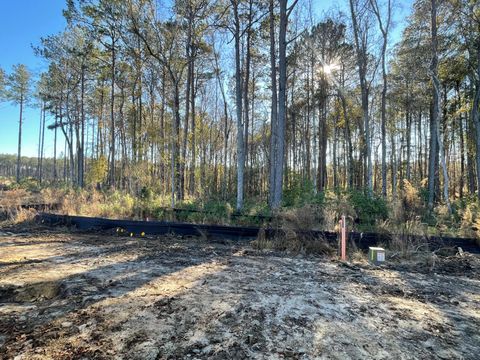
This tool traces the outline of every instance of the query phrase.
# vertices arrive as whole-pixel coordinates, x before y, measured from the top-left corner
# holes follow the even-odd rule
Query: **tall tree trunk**
[[[270,19],[269,17],[270,45],[270,66],[271,88],[271,112],[270,117],[271,123],[270,146],[270,197],[269,195],[270,205],[273,205],[276,179],[276,175],[275,171],[277,162],[277,153],[278,135],[277,131],[278,127],[278,109],[277,86],[276,54],[275,35],[275,23],[274,0],[270,0],[269,7]]]
[[[249,111],[249,88],[250,80],[251,46],[251,32],[253,13],[253,0],[249,0],[249,9],[247,17],[246,42],[245,59],[245,63],[244,67],[245,71],[243,86],[244,116],[244,120],[245,130],[244,143],[245,163],[248,163],[248,159],[249,129],[250,124]],[[248,184],[250,176],[247,171],[245,182]]]
[[[162,67],[162,73],[161,96],[160,119],[160,130],[159,128],[160,134],[160,160],[161,158],[160,167],[160,180],[164,195],[167,191],[166,186],[167,178],[166,174],[167,172],[165,165],[165,142],[166,138],[165,129],[165,107],[166,99],[165,82],[166,80],[165,69],[166,68]]]
[[[422,113],[423,112],[419,111],[418,118],[418,122],[417,127],[418,125],[418,155],[417,160],[418,164],[419,178],[421,180],[423,180],[424,175],[423,168],[423,163],[422,150],[423,146],[422,139]]]
[[[444,199],[447,205],[450,214],[452,212],[449,199],[449,180],[442,140],[441,138],[439,124],[441,102],[440,93],[440,82],[438,76],[438,52],[437,23],[437,4],[436,0],[431,0],[431,21],[432,43],[432,60],[430,68],[433,86],[433,100],[432,123],[435,133],[431,133],[432,136],[437,139],[438,150],[441,158],[441,163],[443,171],[444,183]],[[433,201],[431,201],[431,193],[429,193],[429,208],[433,210]],[[428,191],[431,191],[430,186]]]
[[[382,152],[381,156],[382,176],[382,196],[386,199],[387,191],[387,172],[386,149],[386,106],[387,82],[387,78],[385,62],[386,38],[384,41],[384,45],[382,49],[382,68],[383,82],[381,112],[381,130]]]
[[[235,43],[235,80],[236,84],[235,86],[236,100],[237,144],[237,195],[236,210],[239,211],[243,208],[244,188],[244,176],[245,158],[244,135],[244,126],[242,120],[242,81],[240,51],[240,30],[240,19],[238,11],[238,7],[239,5],[238,0],[231,0],[232,2],[234,14],[234,25],[235,29],[234,33]]]
[[[228,162],[228,143],[229,135],[228,112],[228,105],[227,101],[223,82],[220,75],[220,68],[218,56],[218,52],[213,48],[213,53],[215,64],[215,71],[217,82],[221,92],[223,104],[223,134],[224,138],[223,147],[223,168],[222,191],[222,195],[223,199],[227,199],[228,187],[228,172],[227,168]]]
[[[54,169],[53,170],[53,174],[54,182],[56,182],[58,178],[57,165],[57,139],[58,119],[58,108],[56,108],[55,111],[55,116],[54,114],[55,120],[54,139],[54,152],[53,165]]]
[[[396,153],[395,136],[393,132],[391,134],[391,176],[392,196],[395,200],[396,199],[397,191],[397,168]]]
[[[464,194],[465,176],[465,135],[463,121],[463,114],[460,114],[458,121],[460,140],[460,171],[459,192],[459,196],[461,200]],[[461,107],[461,102],[460,85],[458,82],[456,86],[457,98],[457,112]]]
[[[22,135],[23,114],[23,110],[24,96],[23,91],[20,95],[20,109],[19,122],[18,143],[17,159],[16,176],[16,182],[18,183],[20,180],[21,155]]]
[[[337,141],[338,135],[338,128],[335,123],[334,131],[333,148],[332,153],[333,151],[333,186],[335,191],[337,192],[339,187],[338,181],[338,177],[337,170],[338,172],[337,161],[337,147],[338,139]],[[336,118],[335,121],[338,122],[338,118]]]
[[[372,177],[371,144],[370,134],[369,113],[369,86],[366,78],[367,72],[367,63],[368,59],[367,48],[367,35],[363,33],[360,33],[361,29],[358,23],[358,15],[355,8],[354,0],[350,0],[350,9],[354,34],[357,64],[360,82],[361,92],[361,103],[363,115],[364,137],[363,152],[363,156],[366,160],[364,175],[364,184],[365,184],[368,196],[373,196]],[[363,29],[363,31],[367,31],[369,29]]]
[[[172,142],[171,165],[171,188],[172,194],[171,205],[173,209],[175,202],[175,192],[177,200],[181,198],[181,191],[180,187],[181,183],[178,179],[180,171],[180,165],[178,159],[178,153],[177,155],[179,144],[179,130],[181,120],[180,115],[180,105],[179,80],[171,73],[174,89],[174,116],[172,130]]]
[[[280,17],[279,40],[279,82],[278,103],[277,138],[278,142],[277,147],[277,162],[275,170],[275,187],[272,206],[275,209],[281,206],[283,187],[283,181],[285,145],[286,113],[287,90],[286,92],[287,79],[286,46],[287,48],[286,36],[288,20],[287,7],[287,0],[280,0]]]
[[[192,89],[193,78],[192,67],[192,14],[191,5],[189,1],[187,7],[188,18],[187,35],[186,43],[186,47],[187,73],[186,90],[185,103],[185,118],[183,132],[183,142],[181,152],[180,167],[179,180],[180,196],[180,200],[184,200],[185,182],[185,177],[186,157],[188,141],[188,130],[190,114],[190,106],[191,100],[190,93]]]
[[[192,62],[192,66],[191,73],[192,71],[191,94],[191,154],[191,159],[192,157],[191,163],[189,181],[189,191],[191,195],[195,195],[195,180],[196,158],[196,138],[195,134],[196,130],[196,108],[195,110],[196,103],[196,99],[195,78],[194,74],[195,70],[195,61],[193,57]]]
[[[84,105],[85,83],[85,67],[82,63],[81,78],[81,137],[78,162],[78,184],[82,189],[84,186],[84,173],[85,161],[84,157],[85,151],[85,116]]]
[[[438,155],[437,126],[438,128],[437,119],[434,115],[434,111],[435,105],[432,105],[432,109],[430,119],[430,139],[428,167],[428,209],[433,210],[434,203],[435,199],[436,179],[436,163]],[[437,104],[437,117],[438,115],[438,102]]]
[[[44,103],[43,101],[40,110],[39,132],[38,142],[37,161],[37,178],[41,183],[40,179],[40,175],[41,149],[42,129],[42,122],[44,110]]]
[[[476,133],[475,143],[476,153],[477,185],[477,195],[479,203],[480,201],[480,115],[479,111],[480,101],[480,35],[477,40],[477,50],[476,54],[477,60],[476,78],[475,85],[475,93],[473,102],[472,106],[471,115],[472,121],[475,127]]]
[[[43,162],[44,150],[45,130],[46,119],[45,102],[43,102],[43,113],[42,126],[41,124],[42,130],[41,140],[40,151],[40,161],[39,180],[40,184],[42,183],[43,177]]]
[[[112,35],[111,54],[111,101],[110,106],[111,128],[111,152],[110,157],[111,155],[110,176],[110,186],[115,189],[115,127],[114,108],[115,100],[115,79],[116,61],[116,57],[115,46],[116,40],[114,35]]]
[[[171,139],[170,168],[171,204],[171,208],[174,208],[175,204],[176,196],[176,162],[177,158],[176,154],[177,150],[177,141],[178,125],[180,121],[179,108],[179,99],[178,90],[174,90],[179,86],[173,81],[174,92],[173,107],[174,117],[172,120],[171,134],[170,135]]]
[[[411,131],[412,115],[409,110],[407,110],[406,121],[406,145],[407,149],[406,164],[406,178],[409,182],[411,179]]]
[[[387,18],[385,24],[383,22],[377,0],[370,0],[372,7],[377,18],[383,39],[381,56],[383,84],[381,102],[381,131],[382,153],[382,196],[385,198],[387,194],[387,173],[386,150],[386,99],[388,83],[388,79],[386,69],[386,53],[388,42],[388,34],[390,26],[391,14],[391,0],[388,0],[387,5]]]
[[[348,115],[346,99],[345,98],[341,91],[338,91],[338,95],[341,99],[342,109],[343,116],[345,120],[345,128],[344,133],[345,139],[347,143],[347,158],[348,162],[347,169],[347,180],[348,188],[352,189],[354,185],[354,171],[355,173],[354,165],[353,150],[353,146],[351,136],[349,116]]]

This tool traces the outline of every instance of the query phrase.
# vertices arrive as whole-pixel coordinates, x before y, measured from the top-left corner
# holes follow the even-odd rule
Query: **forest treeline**
[[[64,181],[75,187],[92,186],[125,190],[134,194],[147,187],[171,198],[171,205],[186,198],[213,197],[235,200],[239,211],[247,197],[267,200],[273,209],[282,205],[282,192],[293,187],[319,193],[329,190],[353,189],[365,191],[368,196],[396,197],[405,180],[424,191],[429,208],[477,193],[480,186],[480,5],[475,0],[415,0],[401,37],[394,38],[395,19],[400,10],[395,0],[344,0],[345,11],[333,10],[318,19],[314,12],[315,0],[178,0],[170,2],[153,0],[67,0],[64,15],[68,24],[64,32],[44,37],[34,51],[48,63],[48,70],[34,78],[25,65],[17,65],[8,73],[0,70],[0,83],[3,99],[19,105],[19,138],[17,160],[1,157],[0,175],[35,176],[41,181]],[[21,161],[22,110],[34,103],[40,111],[37,161]],[[45,132],[53,133],[53,158],[45,159]]]

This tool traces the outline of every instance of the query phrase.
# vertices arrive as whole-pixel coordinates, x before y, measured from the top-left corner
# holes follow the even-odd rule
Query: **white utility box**
[[[372,263],[377,265],[382,263],[385,262],[385,250],[384,248],[376,247],[369,247],[369,261]]]

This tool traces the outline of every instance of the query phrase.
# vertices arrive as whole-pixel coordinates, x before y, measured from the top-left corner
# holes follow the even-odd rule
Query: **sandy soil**
[[[84,234],[59,230],[55,231],[38,228],[22,233],[0,230],[0,359],[7,359],[261,359],[451,359],[455,358],[478,359],[480,351],[480,284],[478,258],[466,255],[455,264],[438,261],[435,267],[404,264],[380,268],[364,264],[344,264],[324,258],[283,254],[254,250],[247,244],[205,242],[199,239],[118,237],[114,234]]]

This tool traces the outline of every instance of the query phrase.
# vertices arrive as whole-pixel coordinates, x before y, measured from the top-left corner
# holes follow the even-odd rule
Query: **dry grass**
[[[28,224],[33,222],[37,213],[37,211],[33,209],[24,209],[19,207],[11,206],[13,207],[4,208],[0,217],[0,225],[5,226],[17,224],[22,223]]]
[[[20,204],[29,202],[32,198],[32,195],[25,190],[23,189],[14,189],[16,190],[0,191],[0,205],[3,207],[7,207],[20,205]]]
[[[269,250],[284,251],[299,254],[322,255],[333,256],[337,251],[324,239],[315,237],[310,235],[302,234],[293,230],[278,230],[274,237],[268,238],[263,229],[259,233],[257,239],[252,242],[252,247],[261,250]]]
[[[115,192],[108,195],[95,190],[86,191],[67,191],[61,198],[59,211],[64,214],[71,215],[76,215],[111,218],[132,218],[135,213],[135,199],[131,196],[127,194],[122,194],[119,192]]]
[[[368,259],[366,253],[358,249],[355,249],[349,253],[349,257],[351,262],[355,263],[364,264],[368,264]]]
[[[419,252],[428,251],[427,227],[426,224],[421,223],[419,219],[414,220],[408,220],[402,223],[393,223],[390,221],[384,221],[377,224],[378,233],[382,233],[390,239],[388,246],[394,257],[399,257],[407,260]]]
[[[358,217],[355,210],[348,198],[347,194],[342,194],[328,193],[326,197],[325,205],[322,209],[322,213],[321,215],[323,223],[323,229],[325,230],[334,231],[338,230],[338,222],[341,216],[345,215],[347,219],[352,220]]]
[[[251,245],[257,249],[266,249],[306,254],[332,255],[336,252],[325,239],[319,238],[312,235],[308,230],[319,229],[321,225],[322,217],[322,209],[314,205],[307,205],[297,209],[290,209],[282,211],[274,216],[274,220],[272,224],[275,234],[273,237],[267,237],[264,229],[261,229],[257,238]]]
[[[281,228],[286,229],[300,229],[304,230],[309,229],[317,229],[321,226],[322,220],[322,210],[319,206],[313,205],[306,205],[300,208],[292,209],[287,209],[282,211],[275,216],[275,221]]]

